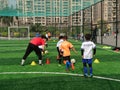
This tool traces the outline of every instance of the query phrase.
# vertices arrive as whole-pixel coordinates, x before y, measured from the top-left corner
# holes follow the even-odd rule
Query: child
[[[87,77],[88,77],[88,72],[87,65],[88,63],[90,75],[91,78],[93,75],[92,65],[92,61],[93,55],[97,54],[96,53],[96,45],[89,39],[91,39],[91,35],[90,34],[86,34],[85,37],[86,41],[83,42],[81,46],[81,51],[83,66],[84,76]]]
[[[59,36],[59,41],[58,41],[56,46],[57,48],[58,54],[57,59],[59,62],[59,66],[61,66],[62,56],[60,53],[60,47],[61,43],[65,40],[63,40],[63,36]]]
[[[60,52],[62,53],[63,59],[64,60],[66,60],[66,71],[69,71],[71,64],[70,58],[71,54],[70,55],[70,50],[73,50],[76,54],[77,52],[74,47],[73,44],[68,41],[67,40],[67,36],[64,36],[64,41],[61,43],[60,48]]]

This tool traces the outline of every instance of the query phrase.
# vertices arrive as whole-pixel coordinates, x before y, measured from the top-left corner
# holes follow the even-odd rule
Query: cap
[[[36,37],[40,37],[40,34],[38,33],[36,33]]]

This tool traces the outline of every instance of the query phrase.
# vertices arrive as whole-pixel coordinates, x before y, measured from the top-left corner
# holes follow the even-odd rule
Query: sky
[[[16,4],[16,0],[8,0],[9,2],[9,4],[10,8],[12,4],[15,8]]]

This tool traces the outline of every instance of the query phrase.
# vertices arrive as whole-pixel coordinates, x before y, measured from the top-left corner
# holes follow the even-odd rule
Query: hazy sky
[[[10,8],[12,4],[15,8],[16,4],[16,0],[8,0],[9,2],[9,4]]]

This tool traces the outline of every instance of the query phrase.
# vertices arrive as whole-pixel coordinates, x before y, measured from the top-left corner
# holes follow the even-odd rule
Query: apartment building
[[[94,6],[94,20],[95,24],[98,20],[101,20],[101,13],[102,15],[103,20],[107,21],[108,22],[112,22],[116,21],[116,0],[104,0],[104,2],[102,4],[102,12],[101,9],[101,3],[98,3],[98,4]],[[119,18],[120,12],[120,1],[118,0],[117,5],[118,5],[117,8],[117,12]]]
[[[21,21],[21,23],[25,24],[26,23],[39,23],[44,26],[47,25],[51,25],[51,24],[53,25],[57,23],[58,24],[62,23],[60,24],[66,23],[68,22],[68,18],[70,11],[70,1],[72,0],[17,0],[17,6],[20,10],[21,8],[21,10],[24,15],[23,16],[25,17],[19,18]]]
[[[1,12],[0,13],[4,15],[1,10],[5,10],[6,8],[7,6],[8,8],[8,0],[0,0],[0,10]],[[2,24],[2,22],[0,22],[0,27]],[[0,21],[2,21],[1,18]]]
[[[111,33],[116,30],[116,21],[119,21],[120,21],[120,1],[118,0],[105,0],[101,3],[97,3],[97,4],[93,6],[93,18],[94,16],[93,20],[93,24],[96,24],[101,21],[101,19],[106,22],[108,23],[106,23],[107,27],[106,29],[109,29]],[[120,26],[119,22],[117,23],[118,27],[119,29],[120,27]],[[102,5],[102,9],[101,7]]]
[[[54,25],[58,27],[64,26],[68,24],[69,19],[70,9],[71,0],[47,0],[46,3],[46,7],[45,5],[46,9],[46,21],[47,23],[45,24],[50,25]]]
[[[0,10],[2,10],[4,8],[8,7],[8,0],[0,0]]]
[[[44,26],[49,25],[51,25],[59,27],[63,26],[64,27],[74,25],[80,25],[81,23],[81,11],[80,13],[81,5],[81,0],[17,0],[17,7],[21,10],[24,15],[23,15],[24,17],[19,18],[19,20],[21,24],[30,23],[39,23]]]
[[[82,2],[81,4],[81,0],[17,0],[17,6],[22,12],[24,17],[19,18],[20,23],[22,24],[39,23],[44,26],[48,26],[50,25],[59,27],[74,26],[80,26],[82,22],[81,15],[81,9],[86,8],[84,11],[84,23],[91,23],[91,20],[93,24],[97,24],[98,21],[101,20],[101,15],[103,19],[104,20],[110,22],[115,21],[116,17],[115,9],[116,7],[116,0],[104,0],[102,3],[102,10],[101,7],[101,3],[98,3],[91,7],[92,6],[89,5],[96,3],[93,1],[95,0],[84,0],[83,4]],[[91,8],[87,8],[87,7],[91,6],[90,7]],[[91,9],[92,7],[92,12],[91,14]],[[117,1],[120,2],[119,0]],[[102,12],[102,16],[101,14]]]

